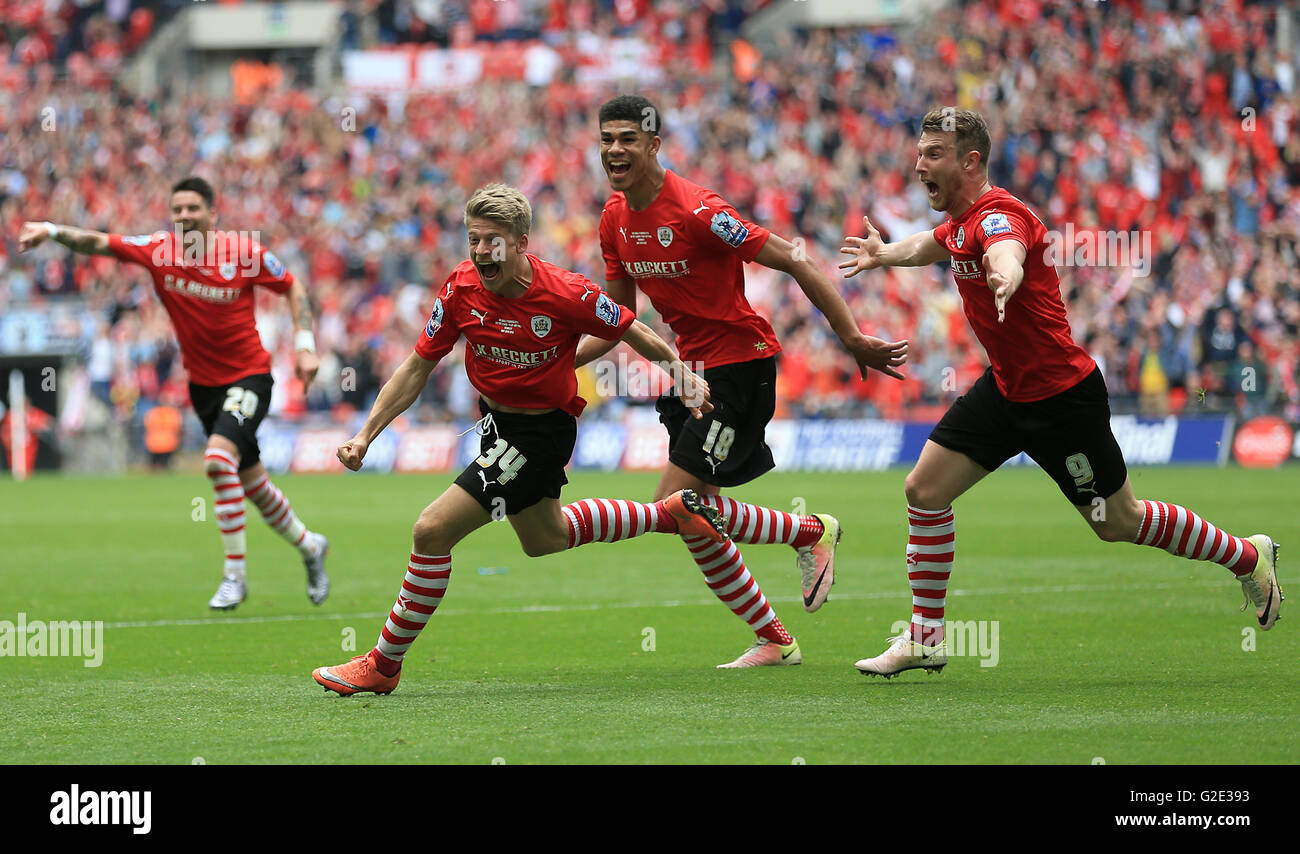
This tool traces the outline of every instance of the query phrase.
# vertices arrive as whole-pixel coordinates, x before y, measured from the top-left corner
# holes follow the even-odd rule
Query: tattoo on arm
[[[56,241],[76,252],[88,254],[96,254],[109,255],[108,238],[105,233],[67,226],[60,226]]]
[[[313,331],[313,318],[310,301],[305,289],[300,284],[296,283],[289,292],[291,306],[294,313],[294,322],[297,330]]]
[[[299,301],[297,320],[299,328],[307,331],[311,331],[313,326],[313,319],[309,301],[305,295]]]

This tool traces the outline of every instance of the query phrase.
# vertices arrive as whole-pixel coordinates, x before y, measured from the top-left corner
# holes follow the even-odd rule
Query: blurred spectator
[[[1239,346],[1245,337],[1238,324],[1236,316],[1230,308],[1222,308],[1212,314],[1207,314],[1207,325],[1202,334],[1203,357],[1202,361],[1203,375],[1207,388],[1232,395],[1233,391],[1228,382],[1228,375],[1233,363],[1238,357]]]
[[[1270,373],[1268,365],[1257,357],[1255,345],[1248,340],[1244,340],[1239,344],[1236,356],[1226,374],[1227,391],[1240,399],[1239,410],[1244,417],[1248,418],[1268,412],[1271,388]]]
[[[144,439],[145,448],[150,455],[150,467],[156,470],[165,471],[170,467],[170,460],[180,445],[182,422],[182,412],[177,408],[169,404],[160,404],[149,409],[143,417]]]

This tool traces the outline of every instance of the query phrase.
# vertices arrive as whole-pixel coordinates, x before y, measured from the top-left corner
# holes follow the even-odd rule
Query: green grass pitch
[[[910,672],[888,682],[859,676],[852,661],[882,651],[891,625],[911,612],[903,559],[906,531],[901,470],[872,474],[774,473],[730,495],[788,510],[796,500],[840,518],[845,528],[832,600],[816,615],[802,612],[792,551],[783,546],[746,546],[746,561],[805,653],[802,667],[715,671],[747,646],[752,636],[707,590],[679,540],[655,535],[539,559],[526,559],[506,525],[490,524],[456,549],[448,596],[407,659],[401,685],[391,697],[326,695],[309,677],[312,667],[342,662],[372,645],[404,572],[412,521],[450,476],[277,477],[306,523],[330,536],[333,592],[320,608],[308,603],[298,555],[249,513],[249,600],[228,617],[205,607],[219,579],[220,549],[214,521],[192,521],[194,498],[212,498],[201,474],[105,479],[40,477],[23,484],[0,482],[0,620],[101,620],[105,623],[102,666],[89,669],[77,658],[0,657],[5,725],[0,730],[0,761],[11,763],[491,763],[1091,763],[1300,762],[1300,682],[1295,677],[1300,625],[1293,600],[1272,632],[1252,632],[1253,615],[1239,613],[1240,590],[1223,568],[1128,545],[1099,543],[1040,471],[999,471],[956,504],[957,552],[947,619],[998,621],[998,658],[954,657],[941,675]],[[1137,495],[1182,503],[1236,534],[1267,532],[1283,544],[1280,578],[1299,589],[1300,521],[1296,516],[1297,471],[1143,467],[1132,471]],[[564,496],[649,497],[654,475],[574,473]]]

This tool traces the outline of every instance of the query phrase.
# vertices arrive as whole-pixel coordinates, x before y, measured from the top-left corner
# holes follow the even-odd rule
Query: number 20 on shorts
[[[222,408],[223,411],[241,414],[245,417],[252,417],[256,412],[258,404],[258,395],[253,391],[234,386],[227,389],[227,396]]]

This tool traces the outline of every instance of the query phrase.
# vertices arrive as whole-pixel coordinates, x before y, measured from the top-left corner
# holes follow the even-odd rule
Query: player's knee
[[[444,535],[441,527],[433,517],[421,515],[413,527],[412,537],[416,551],[425,554],[444,554],[449,552],[451,544]]]
[[[233,468],[229,460],[223,457],[213,456],[206,456],[204,462],[204,471],[210,477],[215,475],[231,473]]]
[[[907,477],[905,481],[905,494],[909,506],[924,510],[941,510],[947,507],[948,503],[934,486],[912,472]]]

